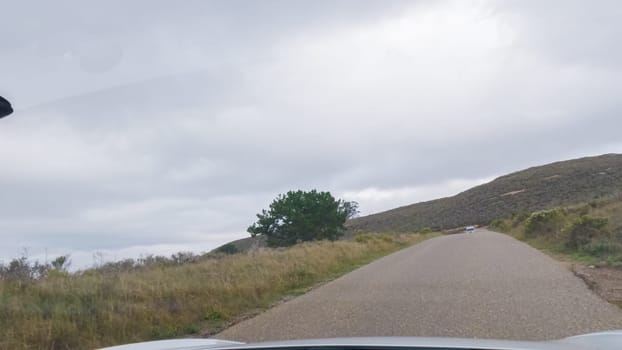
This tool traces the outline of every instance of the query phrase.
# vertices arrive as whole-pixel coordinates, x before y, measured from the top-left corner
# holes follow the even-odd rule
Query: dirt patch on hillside
[[[589,266],[581,265],[573,265],[572,270],[574,274],[583,279],[588,286],[595,292],[603,298],[611,303],[622,307],[622,268]]]
[[[522,190],[517,190],[504,193],[499,196],[501,197],[508,196],[512,196],[526,191],[526,189],[520,189]]]

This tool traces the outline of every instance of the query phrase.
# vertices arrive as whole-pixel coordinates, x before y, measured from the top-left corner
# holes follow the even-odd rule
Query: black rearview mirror
[[[12,107],[9,101],[0,96],[0,118],[6,117],[7,116],[14,112],[13,111]]]

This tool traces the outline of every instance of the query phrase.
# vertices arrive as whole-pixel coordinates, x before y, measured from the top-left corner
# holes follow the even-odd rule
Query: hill
[[[236,240],[227,243],[211,251],[214,252],[218,252],[222,253],[233,254],[239,252],[245,252],[254,248],[267,247],[266,238],[262,236],[257,236],[255,237],[249,237]]]
[[[416,231],[428,227],[436,230],[458,227],[473,224],[485,225],[496,219],[519,213],[524,213],[587,202],[599,198],[619,194],[622,190],[622,154],[605,154],[605,155],[568,160],[530,168],[500,177],[488,183],[469,189],[454,196],[410,205],[375,214],[353,219],[347,223],[348,230],[355,232],[401,232]]]

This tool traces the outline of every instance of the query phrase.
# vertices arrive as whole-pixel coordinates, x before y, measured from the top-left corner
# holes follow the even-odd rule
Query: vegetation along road
[[[562,265],[542,253],[511,237],[478,228],[475,233],[450,235],[434,238],[376,261],[304,295],[282,304],[254,318],[242,322],[218,334],[215,338],[245,341],[275,340],[304,338],[358,336],[440,336],[519,339],[552,339],[588,332],[622,328],[622,310],[604,301],[589,290],[585,284]]]

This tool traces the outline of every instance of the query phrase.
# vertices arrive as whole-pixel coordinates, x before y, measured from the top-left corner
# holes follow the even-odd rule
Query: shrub
[[[194,263],[199,261],[200,257],[196,255],[192,252],[177,252],[179,253],[172,254],[171,257],[172,263],[180,265],[190,263]]]
[[[622,255],[622,245],[621,243],[606,239],[598,239],[590,242],[586,244],[580,248],[581,252],[591,256],[599,257],[603,258],[604,257],[617,256]]]
[[[137,258],[137,262],[139,265],[146,266],[158,266],[162,267],[171,265],[171,262],[167,257],[159,255],[154,255],[150,254],[145,256],[138,259]]]
[[[379,238],[384,242],[388,243],[392,243],[394,242],[394,238],[389,234],[385,234],[387,235],[383,235]]]
[[[508,225],[505,220],[501,219],[495,219],[490,223],[490,227],[495,230],[503,232],[505,232],[509,231],[509,229]]]
[[[239,249],[233,244],[232,243],[228,243],[216,249],[216,253],[217,252],[230,255],[230,254],[234,254],[239,253]]]
[[[372,240],[376,239],[375,235],[370,233],[360,233],[355,236],[355,241],[359,243],[366,243]]]
[[[525,235],[527,238],[531,238],[539,236],[552,236],[554,237],[559,236],[563,227],[564,217],[564,212],[560,209],[539,211],[532,214],[527,218],[525,225]]]
[[[522,223],[529,218],[530,214],[526,212],[522,212],[518,213],[512,214],[512,227],[516,227]]]
[[[14,259],[7,265],[0,264],[0,280],[15,281],[15,282],[24,283],[31,282],[44,277],[47,275],[51,267],[49,264],[42,264],[37,261],[33,263],[29,262],[27,257],[24,256]]]
[[[608,222],[608,218],[594,217],[585,215],[581,217],[576,221],[572,223],[568,230],[566,245],[568,248],[577,249],[586,245],[594,239],[605,238],[609,238],[609,233],[606,228]]]
[[[582,206],[576,209],[578,215],[582,216],[587,215],[589,214],[591,205],[590,206],[584,205],[586,206]]]
[[[70,265],[71,263],[69,259],[69,255],[63,255],[65,256],[60,256],[55,259],[51,262],[52,267],[57,270],[66,271]]]
[[[129,258],[119,261],[113,262],[109,262],[105,263],[97,268],[97,270],[103,273],[116,273],[126,271],[131,271],[141,266],[133,259]]]

